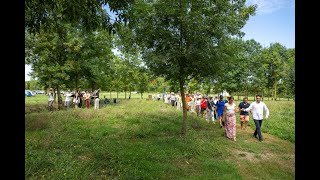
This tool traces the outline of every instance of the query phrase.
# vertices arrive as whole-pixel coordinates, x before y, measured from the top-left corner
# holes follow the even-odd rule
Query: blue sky
[[[255,16],[250,17],[246,24],[242,30],[245,34],[244,39],[253,39],[260,43],[264,47],[268,46],[272,43],[278,42],[288,48],[295,48],[295,0],[247,0],[246,4],[257,4],[258,6]],[[28,65],[25,65],[25,81],[31,80],[28,75],[32,68]],[[108,8],[106,8],[108,12]],[[111,17],[114,18],[114,16]]]
[[[255,16],[250,17],[246,24],[242,30],[245,34],[244,39],[253,39],[260,43],[264,47],[268,46],[272,43],[278,42],[288,48],[295,48],[295,0],[247,0],[247,4],[257,4],[258,6]]]

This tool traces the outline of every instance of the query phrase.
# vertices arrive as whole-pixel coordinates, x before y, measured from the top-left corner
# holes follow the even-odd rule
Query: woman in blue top
[[[220,94],[220,98],[216,103],[217,111],[220,125],[221,129],[223,125],[222,120],[223,116],[224,106],[226,102],[223,100],[223,96],[221,95]]]

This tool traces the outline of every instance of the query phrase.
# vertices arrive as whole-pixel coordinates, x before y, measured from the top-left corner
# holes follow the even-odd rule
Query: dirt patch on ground
[[[241,159],[245,159],[251,162],[257,163],[256,162],[260,161],[260,159],[258,159],[254,153],[250,152],[243,151],[237,150],[236,151],[235,149],[234,154]]]

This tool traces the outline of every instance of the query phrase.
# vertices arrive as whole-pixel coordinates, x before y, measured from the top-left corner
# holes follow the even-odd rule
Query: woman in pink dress
[[[240,111],[239,110],[238,107],[233,103],[234,97],[232,96],[231,95],[228,99],[228,103],[226,103],[225,102],[223,115],[225,119],[225,133],[226,137],[234,141],[236,141],[236,117],[235,113]]]

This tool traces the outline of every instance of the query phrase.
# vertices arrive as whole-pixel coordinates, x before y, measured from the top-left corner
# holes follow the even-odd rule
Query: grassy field
[[[90,109],[73,109],[69,111],[62,110],[49,113],[47,107],[47,96],[39,95],[35,97],[26,97],[26,113],[25,117],[26,137],[26,179],[160,179],[267,179],[294,179],[295,169],[294,118],[294,101],[265,101],[270,110],[269,120],[263,123],[262,128],[265,141],[261,143],[252,136],[253,128],[246,131],[240,130],[238,121],[237,128],[237,141],[233,142],[223,137],[223,131],[218,124],[208,124],[204,119],[188,113],[188,131],[186,137],[180,137],[182,112],[160,102],[145,101],[146,95],[141,99],[122,100],[116,105],[108,105],[98,110]],[[254,128],[252,120],[249,125]],[[108,92],[105,97],[109,98]]]

